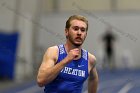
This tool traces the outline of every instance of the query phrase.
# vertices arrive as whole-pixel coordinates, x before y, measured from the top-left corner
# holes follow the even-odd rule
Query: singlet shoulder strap
[[[59,45],[58,46],[59,51],[58,54],[59,52],[58,57],[57,64],[59,62],[66,57],[66,54],[65,49],[63,44]]]
[[[84,49],[82,49],[82,58],[85,58],[83,59],[88,60],[88,51]]]
[[[63,44],[59,45],[58,46],[59,50],[59,54],[64,54],[65,53],[65,49]]]

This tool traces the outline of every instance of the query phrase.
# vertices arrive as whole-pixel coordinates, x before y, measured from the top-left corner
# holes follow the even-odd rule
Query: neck
[[[82,46],[76,47],[78,46],[75,46],[70,42],[67,41],[65,45],[64,44],[65,48],[65,49],[67,53],[71,50],[75,48],[79,48],[79,50],[81,50]],[[81,51],[80,51],[80,55],[77,57],[73,59],[76,60],[77,60],[81,58]]]
[[[78,46],[78,47],[72,44],[71,42],[67,41],[65,45],[66,50],[68,53],[71,49],[78,48],[81,50],[82,46]]]

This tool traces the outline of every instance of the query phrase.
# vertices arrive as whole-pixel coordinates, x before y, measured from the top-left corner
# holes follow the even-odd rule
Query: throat
[[[81,55],[77,56],[79,57],[74,58],[74,60],[79,60],[81,57]]]

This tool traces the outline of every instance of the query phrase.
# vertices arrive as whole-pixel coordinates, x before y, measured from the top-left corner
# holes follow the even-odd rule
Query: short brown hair
[[[88,30],[88,21],[84,16],[78,15],[72,15],[72,17],[71,15],[67,21],[66,20],[66,24],[65,28],[68,29],[70,28],[71,24],[70,23],[71,21],[76,19],[79,20],[80,20],[86,23],[87,27],[86,30]]]

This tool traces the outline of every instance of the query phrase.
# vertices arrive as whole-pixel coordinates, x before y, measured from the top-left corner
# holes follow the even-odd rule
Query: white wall
[[[102,44],[99,38],[103,33],[105,30],[107,26],[107,24],[111,24],[113,26],[113,30],[118,37],[118,39],[116,43],[116,47],[117,61],[118,66],[122,66],[122,56],[131,56],[131,60],[133,60],[134,66],[134,67],[138,67],[140,66],[139,59],[140,61],[140,57],[137,55],[140,55],[140,53],[138,52],[136,52],[140,50],[140,42],[139,38],[140,32],[139,33],[140,28],[139,23],[140,25],[140,14],[136,13],[95,13],[95,14],[90,12],[91,13],[80,13],[83,15],[87,17],[89,21],[89,27],[88,36],[84,44],[84,48],[88,50],[96,56],[99,56],[99,53],[103,51],[102,48]],[[39,37],[38,38],[38,43],[39,45],[45,47],[43,48],[47,48],[50,46],[62,43],[64,43],[65,39],[64,32],[65,22],[69,16],[73,14],[73,13],[63,13],[59,14],[53,14],[45,15],[42,17]],[[59,34],[61,36],[59,36],[55,34]],[[59,38],[62,37],[63,39]],[[127,54],[129,55],[124,55]],[[132,36],[133,34],[133,38]]]
[[[29,0],[31,1],[25,0],[21,0],[20,4],[20,9],[18,15],[18,23],[17,27],[21,35],[20,39],[18,55],[19,60],[17,61],[16,72],[16,79],[18,80],[22,80],[28,78],[30,78],[34,73],[33,74],[34,69],[33,66],[35,63],[33,54],[36,53],[35,49],[33,49],[37,46],[34,44],[35,40],[34,39],[36,31],[34,28],[38,29],[36,27],[36,22],[37,20],[35,19],[37,15],[38,11],[38,10],[40,7],[40,5],[41,1],[35,0]],[[21,62],[21,59],[24,59],[24,62]]]
[[[15,29],[18,30],[19,34],[20,34],[19,41],[17,57],[16,67],[15,68],[16,70],[15,75],[15,79],[17,80],[21,80],[26,78],[32,76],[33,72],[33,46],[34,48],[33,42],[34,28],[36,24],[35,21],[36,21],[35,17],[37,14],[39,7],[40,9],[41,0],[40,1],[36,0],[22,0],[18,1],[18,8],[17,5],[17,0],[1,0],[0,3],[0,29],[4,30],[8,32],[13,32]]]
[[[10,32],[13,30],[13,24],[15,20],[14,19],[15,13],[10,9],[15,9],[16,4],[16,0],[11,0],[9,1],[5,0],[1,0],[0,3],[0,29]]]

